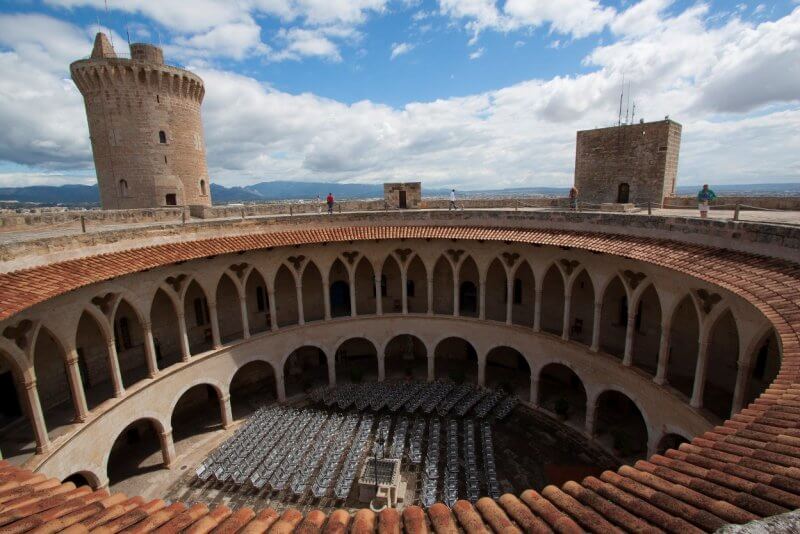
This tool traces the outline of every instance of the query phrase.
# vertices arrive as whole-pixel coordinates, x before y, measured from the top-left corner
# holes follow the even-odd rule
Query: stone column
[[[753,363],[752,358],[748,359],[740,356],[738,362],[737,374],[734,392],[732,402],[731,417],[743,409],[744,397],[746,393],[750,376],[752,375]]]
[[[179,340],[181,351],[181,359],[185,362],[191,358],[191,353],[185,317],[184,312],[177,313],[177,318],[179,333]]]
[[[486,366],[487,358],[485,355],[484,358],[478,358],[478,386],[485,386],[485,382]]]
[[[401,292],[402,312],[403,316],[408,314],[408,305],[407,282],[407,274],[404,269],[401,273]]]
[[[664,385],[667,381],[671,331],[671,326],[670,321],[667,319],[662,321],[658,356],[657,371],[653,381],[657,384]]]
[[[434,311],[434,304],[433,281],[432,272],[427,278],[427,315],[433,315]]]
[[[626,327],[625,348],[624,347],[623,365],[628,366],[632,366],[633,357],[632,353],[633,349],[634,339],[635,322],[636,314],[629,311],[627,323]]]
[[[27,410],[34,433],[36,442],[36,454],[42,454],[48,452],[50,448],[50,442],[42,409],[39,398],[36,379],[32,379],[24,383],[25,391],[25,396],[27,403]]]
[[[703,398],[707,366],[709,342],[706,340],[706,336],[701,334],[701,336],[698,348],[698,353],[692,395],[690,405],[695,408],[701,408],[703,404]]]
[[[298,313],[298,324],[303,325],[305,324],[302,285],[299,281],[296,285],[297,313]]]
[[[114,396],[118,398],[123,396],[125,392],[119,364],[119,362],[114,339],[112,337],[107,343],[108,358],[112,384],[113,384]]]
[[[534,332],[541,332],[541,315],[542,293],[542,289],[535,289],[534,317],[534,321],[533,328]]]
[[[227,394],[219,398],[221,417],[222,425],[223,429],[229,428],[233,422],[232,409],[230,400],[230,396],[231,395]]]
[[[530,383],[529,401],[533,406],[537,407],[539,406],[538,397],[539,386],[539,382],[538,373],[535,377],[532,371]]]
[[[281,370],[280,374],[276,375],[276,390],[277,398],[278,402],[285,402],[286,400],[285,385],[284,381],[283,370]]]
[[[324,319],[327,321],[331,320],[331,314],[330,291],[330,284],[328,275],[324,274],[322,277],[323,293]],[[351,308],[355,310],[355,303],[351,301]]]
[[[586,434],[590,439],[594,439],[595,429],[596,399],[587,397],[587,401],[585,422],[585,426],[584,430]]]
[[[268,288],[268,302],[270,314],[270,328],[273,332],[278,329],[277,314],[277,310],[275,300],[275,294],[273,289]]]
[[[164,464],[166,468],[171,468],[176,460],[176,453],[173,440],[171,428],[160,433],[159,437],[162,451],[162,456]]]
[[[77,349],[71,347],[66,349],[66,358],[67,376],[72,397],[75,413],[75,422],[80,423],[85,422],[87,418],[88,410],[85,394],[80,374]]]
[[[358,313],[357,311],[356,288],[354,271],[349,273],[349,291],[351,310],[351,317],[356,317]]]
[[[427,381],[432,383],[435,379],[435,358],[433,354],[429,354],[427,357]]]
[[[329,386],[335,386],[337,381],[336,374],[336,363],[335,358],[327,358],[326,354],[327,367]]]
[[[592,334],[592,338],[590,350],[593,352],[598,352],[600,348],[600,328],[602,313],[602,300],[600,301],[595,301],[594,304],[593,325]]]
[[[215,301],[208,301],[209,313],[212,332],[212,341],[213,349],[219,349],[222,345],[219,326],[217,308]]]
[[[143,329],[145,357],[148,369],[148,377],[153,378],[157,375],[158,371],[154,341],[152,333],[152,326],[150,322],[146,322],[142,324]]]
[[[459,283],[458,278],[454,272],[454,276],[453,301],[453,315],[457,317],[460,315],[460,304]]]
[[[378,275],[374,277],[375,292],[376,304],[376,314],[380,316],[383,314],[382,303],[381,281],[381,277],[382,276]]]
[[[243,293],[239,293],[239,298],[241,315],[241,319],[243,334],[243,339],[249,339],[250,333],[248,314],[246,295]]]
[[[569,291],[565,291],[564,298],[564,306],[562,322],[562,334],[561,336],[563,340],[568,341],[570,334],[570,329],[571,303],[571,290]]]
[[[379,355],[377,359],[378,361],[378,381],[382,381],[381,382],[385,380],[385,357]]]
[[[507,278],[506,309],[506,324],[509,325],[513,324],[512,316],[513,312],[513,278]]]
[[[485,310],[486,298],[486,283],[485,279],[479,279],[479,291],[478,295],[479,301],[479,319],[485,320],[486,316]]]

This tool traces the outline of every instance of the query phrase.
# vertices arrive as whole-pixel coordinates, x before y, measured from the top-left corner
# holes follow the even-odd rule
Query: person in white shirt
[[[457,209],[456,203],[455,202],[456,198],[455,191],[456,190],[452,189],[450,195],[449,210],[456,209]]]

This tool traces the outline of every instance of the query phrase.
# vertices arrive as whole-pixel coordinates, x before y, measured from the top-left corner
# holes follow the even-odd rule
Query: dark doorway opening
[[[618,192],[617,203],[628,203],[630,195],[630,189],[629,184],[625,183],[621,183],[618,188]]]
[[[406,209],[407,207],[406,195],[406,191],[401,190],[400,192],[399,190],[399,208],[402,209]]]
[[[174,206],[178,204],[177,203],[176,194],[167,194],[165,197],[166,205],[170,206]]]
[[[477,313],[477,289],[474,283],[467,281],[460,284],[460,315],[473,315]]]
[[[22,416],[22,411],[20,406],[16,388],[14,383],[13,376],[11,372],[0,373],[0,422],[13,420]]]
[[[337,281],[330,285],[330,297],[331,311],[333,316],[348,316],[351,312],[351,307],[349,286],[350,285],[343,281]]]

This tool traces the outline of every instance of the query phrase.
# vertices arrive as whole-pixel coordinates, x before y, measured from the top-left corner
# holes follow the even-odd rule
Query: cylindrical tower
[[[72,78],[84,98],[95,165],[103,209],[149,208],[178,205],[211,205],[211,199],[200,110],[204,94],[203,80],[186,70],[164,64],[162,50],[150,44],[130,44],[131,59],[119,58],[105,34],[98,32],[90,58],[73,62],[70,67]]]

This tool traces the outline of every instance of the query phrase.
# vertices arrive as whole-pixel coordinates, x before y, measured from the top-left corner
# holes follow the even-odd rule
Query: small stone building
[[[404,209],[411,208],[419,208],[421,203],[421,182],[411,182],[409,183],[384,183],[384,200],[390,208]]]
[[[682,127],[679,123],[666,119],[661,121],[618,126],[577,132],[575,186],[579,192],[579,201],[593,204],[612,203],[627,204],[646,204],[649,200],[655,206],[661,206],[665,197],[674,196]]]

